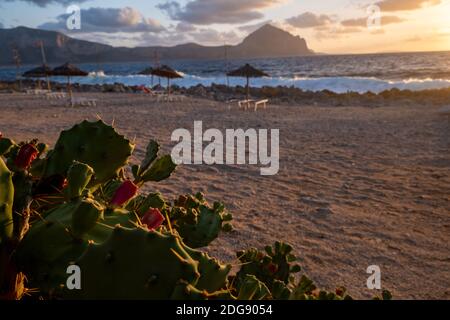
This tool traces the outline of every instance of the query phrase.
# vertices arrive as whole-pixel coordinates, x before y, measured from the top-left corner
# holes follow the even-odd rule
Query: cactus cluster
[[[347,298],[344,288],[334,294],[318,291],[312,282],[304,276],[296,283],[294,276],[301,268],[293,264],[296,259],[290,245],[279,242],[262,252],[256,249],[239,252],[240,268],[236,274],[231,274],[232,266],[221,262],[199,249],[207,246],[218,237],[221,231],[231,231],[232,216],[220,202],[209,205],[203,194],[181,196],[172,202],[168,201],[158,192],[143,195],[142,186],[149,181],[158,182],[170,177],[176,167],[169,155],[159,156],[160,145],[153,140],[149,142],[144,158],[139,164],[129,164],[135,146],[112,127],[100,121],[92,122],[85,121],[62,133],[53,149],[48,151],[48,146],[35,140],[18,143],[0,136],[0,299],[20,299],[27,291],[26,287],[35,289],[34,296],[39,298],[86,299],[178,299],[190,300],[219,299],[242,299],[246,300],[277,299]],[[68,268],[76,264],[82,271],[81,290],[71,290],[67,286]]]
[[[186,244],[194,248],[199,248],[208,246],[212,241],[218,237],[220,231],[228,232],[232,230],[232,225],[228,222],[232,220],[232,215],[226,211],[223,203],[215,202],[212,207],[206,201],[203,194],[199,193],[194,196],[187,195],[179,197],[170,211],[170,217],[174,225]]]

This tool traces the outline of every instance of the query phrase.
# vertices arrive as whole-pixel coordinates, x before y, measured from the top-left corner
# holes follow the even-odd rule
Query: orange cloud
[[[384,0],[375,3],[380,7],[382,11],[406,11],[420,9],[426,6],[433,6],[441,4],[442,0]]]

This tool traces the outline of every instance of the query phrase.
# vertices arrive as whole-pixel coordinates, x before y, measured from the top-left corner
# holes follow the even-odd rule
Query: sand
[[[117,130],[131,138],[136,137],[137,148],[134,161],[141,160],[148,139],[154,138],[160,141],[167,154],[176,143],[170,141],[171,132],[179,127],[192,130],[194,121],[202,120],[205,128],[255,128],[280,129],[280,170],[277,176],[264,177],[259,174],[259,166],[240,166],[180,166],[174,176],[165,182],[148,186],[147,191],[160,190],[169,200],[182,193],[205,192],[210,201],[221,200],[234,215],[235,232],[223,235],[213,243],[211,250],[223,260],[235,262],[235,251],[251,246],[260,247],[279,239],[293,244],[304,271],[322,287],[331,290],[338,285],[345,285],[355,298],[369,298],[378,292],[366,288],[366,268],[370,265],[381,266],[383,287],[390,290],[396,299],[450,299],[450,122],[438,113],[439,108],[425,105],[372,108],[354,107],[273,106],[255,113],[241,111],[218,102],[190,99],[182,103],[158,103],[150,101],[147,96],[134,94],[86,94],[82,96],[100,98],[99,106],[72,109],[34,97],[8,94],[0,94],[0,132],[18,141],[37,137],[52,145],[60,132],[81,120],[101,118],[109,124],[114,120]]]

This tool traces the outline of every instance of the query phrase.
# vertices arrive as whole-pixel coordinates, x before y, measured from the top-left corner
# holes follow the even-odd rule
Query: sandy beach
[[[192,129],[195,121],[203,121],[204,129],[255,128],[280,129],[280,170],[277,176],[260,176],[258,166],[230,166],[182,165],[168,181],[148,187],[146,191],[159,190],[170,201],[178,194],[204,192],[210,201],[221,200],[234,215],[235,232],[221,235],[210,248],[224,261],[235,262],[235,252],[248,246],[262,247],[276,240],[287,241],[293,245],[304,271],[322,287],[332,290],[335,285],[344,285],[355,298],[368,298],[377,293],[366,288],[366,268],[370,265],[381,266],[383,288],[389,289],[396,299],[450,299],[450,148],[450,122],[438,112],[439,107],[413,104],[374,108],[357,106],[323,107],[308,105],[269,105],[269,109],[253,112],[238,110],[236,106],[210,100],[190,98],[184,102],[158,103],[143,95],[120,93],[86,93],[82,96],[97,98],[99,102],[97,107],[67,108],[61,103],[19,94],[0,94],[0,130],[4,136],[18,141],[36,138],[53,145],[61,131],[84,119],[94,120],[99,117],[108,123],[114,122],[117,131],[136,141],[135,161],[142,159],[147,141],[152,138],[160,141],[164,152],[169,153],[175,143],[170,141],[171,133],[178,128]]]

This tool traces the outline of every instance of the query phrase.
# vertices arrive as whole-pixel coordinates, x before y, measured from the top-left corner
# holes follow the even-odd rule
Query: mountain
[[[236,46],[231,50],[233,57],[239,58],[278,57],[282,57],[306,55],[313,53],[308,47],[305,39],[298,36],[295,36],[281,29],[275,27],[269,24],[264,25],[264,26],[252,33],[244,39],[242,43]]]
[[[46,57],[48,62],[54,64],[69,61],[76,63],[89,62],[126,62],[151,60],[156,51],[162,59],[223,59],[226,51],[230,59],[242,58],[246,59],[268,57],[283,57],[313,54],[304,39],[293,35],[283,30],[270,25],[265,25],[249,35],[239,44],[235,46],[215,46],[204,46],[193,43],[184,44],[171,47],[152,46],[131,48],[123,47],[116,47],[72,38],[59,32],[20,27],[9,29],[0,29],[0,64],[5,65],[13,63],[12,52],[13,47],[18,49],[23,64],[36,64],[42,62],[40,50],[36,43],[42,40],[44,44]]]

